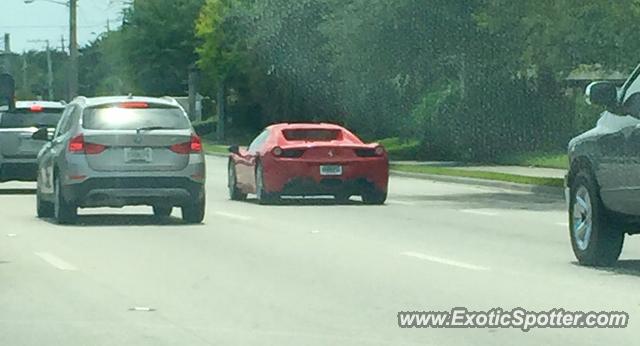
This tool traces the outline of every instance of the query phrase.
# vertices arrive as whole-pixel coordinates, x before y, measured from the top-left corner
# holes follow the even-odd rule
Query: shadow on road
[[[621,275],[627,275],[640,276],[640,260],[619,260],[615,266],[609,267],[594,267],[590,269],[609,273]],[[571,263],[577,266],[581,266],[576,261]]]
[[[338,201],[333,198],[284,198],[274,203],[269,204],[268,206],[315,206],[313,207],[322,206],[364,206],[365,204],[358,200]],[[252,199],[247,199],[246,202],[253,204],[259,204],[256,198]]]
[[[10,188],[8,189],[0,189],[0,195],[35,195],[36,191],[36,189],[24,188]]]
[[[444,202],[458,205],[462,208],[470,208],[513,209],[532,210],[536,211],[563,210],[565,207],[564,201],[554,197],[538,194],[531,194],[503,192],[487,192],[485,193],[447,194],[439,195],[425,195],[403,196],[402,200],[421,202]]]
[[[98,227],[121,226],[165,226],[188,225],[179,218],[175,217],[158,218],[152,215],[145,215],[135,214],[131,215],[121,214],[98,214],[94,215],[80,215],[78,218],[76,223],[72,225],[65,225],[63,226],[76,227]],[[55,225],[57,225],[54,219],[46,219],[45,221]]]

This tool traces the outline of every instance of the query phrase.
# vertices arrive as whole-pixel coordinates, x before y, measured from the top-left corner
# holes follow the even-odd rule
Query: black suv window
[[[16,109],[16,111],[0,113],[0,128],[13,128],[36,127],[55,127],[57,124],[62,114],[63,109],[40,109],[36,111],[29,109]]]

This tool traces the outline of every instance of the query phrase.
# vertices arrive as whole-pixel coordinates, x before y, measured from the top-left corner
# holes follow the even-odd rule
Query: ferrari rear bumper
[[[388,185],[388,159],[384,158],[365,158],[346,161],[318,161],[287,159],[270,159],[263,161],[264,167],[265,190],[269,192],[296,195],[348,194],[355,195],[371,189],[386,193]],[[324,165],[341,166],[341,175],[323,175],[320,167]]]
[[[317,182],[312,179],[306,178],[294,178],[287,183],[281,191],[280,194],[285,195],[302,195],[306,196],[321,195],[360,195],[365,191],[376,189],[375,184],[364,178],[349,180],[344,180],[336,178],[324,178]]]

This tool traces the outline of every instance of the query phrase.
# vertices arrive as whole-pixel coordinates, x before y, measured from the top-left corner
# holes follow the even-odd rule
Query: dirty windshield
[[[443,345],[634,345],[640,338],[640,309],[635,290],[640,284],[640,49],[635,29],[640,21],[640,1],[365,0],[0,0],[0,345]]]

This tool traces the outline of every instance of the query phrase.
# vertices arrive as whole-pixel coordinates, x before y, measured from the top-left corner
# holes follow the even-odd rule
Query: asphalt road
[[[178,209],[168,221],[153,220],[150,208],[136,208],[83,210],[79,226],[60,226],[35,218],[34,184],[6,183],[0,189],[0,345],[501,345],[621,345],[637,343],[640,332],[639,278],[640,272],[640,240],[628,237],[621,264],[613,269],[593,269],[576,266],[569,244],[563,201],[538,196],[493,189],[392,177],[388,205],[366,206],[354,201],[348,205],[335,205],[329,201],[294,201],[277,206],[260,206],[251,201],[231,202],[226,195],[226,160],[212,157],[208,159],[208,204],[205,225],[182,225]],[[446,310],[461,306],[472,310],[521,307],[531,310],[624,310],[631,315],[628,329],[538,329],[526,333],[516,329],[400,329],[397,322],[397,311]]]

